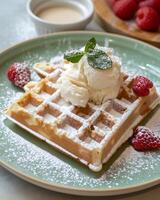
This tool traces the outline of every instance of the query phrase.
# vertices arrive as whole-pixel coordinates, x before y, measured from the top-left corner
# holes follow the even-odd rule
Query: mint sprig
[[[73,63],[78,63],[80,59],[81,59],[84,54],[84,52],[80,51],[71,51],[65,54],[64,55],[64,59],[65,59]]]
[[[75,51],[73,50],[64,54],[64,59],[65,59],[73,63],[78,63],[83,56],[84,55],[86,54],[87,58],[87,60],[90,66],[96,69],[99,69],[104,70],[112,67],[112,61],[110,57],[103,51],[99,49],[95,49],[96,45],[96,39],[94,37],[87,41],[87,43],[85,45],[84,51],[77,50]]]
[[[112,67],[112,61],[110,57],[103,51],[99,49],[93,49],[95,50],[90,50],[87,54],[87,60],[90,66],[96,69],[100,69],[103,70],[108,69]]]
[[[85,46],[85,52],[87,53],[90,49],[94,49],[96,46],[96,39],[94,38],[92,38],[88,41],[87,42]]]

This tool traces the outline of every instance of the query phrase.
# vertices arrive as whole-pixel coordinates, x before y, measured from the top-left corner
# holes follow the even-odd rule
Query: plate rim
[[[76,35],[81,34],[87,35],[89,34],[104,35],[113,37],[117,37],[121,39],[131,40],[133,42],[140,43],[138,44],[144,45],[155,50],[160,52],[160,48],[157,47],[153,45],[139,39],[131,37],[132,36],[121,35],[117,33],[111,33],[103,31],[104,32],[96,31],[63,31],[61,32],[49,33],[38,36],[32,37],[23,41],[20,41],[16,43],[9,46],[10,47],[2,48],[0,51],[0,56],[1,56],[6,53],[6,52],[11,50],[18,46],[23,45],[26,43],[34,41],[40,39],[44,39],[48,37],[56,36],[61,35],[68,35],[72,34]]]
[[[160,180],[159,178],[148,181],[146,181],[143,183],[138,184],[129,186],[130,187],[109,188],[82,188],[84,187],[78,188],[77,186],[63,185],[65,184],[50,183],[44,180],[41,180],[28,174],[27,176],[21,169],[21,171],[14,167],[1,160],[0,161],[0,165],[12,173],[21,178],[33,184],[50,190],[68,194],[80,195],[85,196],[106,196],[117,195],[135,192],[152,187],[153,186],[160,184]],[[7,48],[0,51],[0,56],[1,56],[11,50],[18,47],[19,46],[27,44],[29,42],[35,41],[41,39],[45,39],[49,37],[52,37],[62,35],[69,35],[73,34],[75,35],[82,34],[87,35],[92,34],[105,36],[116,37],[132,41],[148,47],[160,53],[160,49],[152,45],[136,39],[121,35],[103,32],[91,31],[67,31],[65,32],[59,32],[48,34],[41,36],[34,37],[30,39],[17,43]]]
[[[88,196],[113,196],[127,194],[140,191],[157,185],[160,184],[160,179],[158,179],[158,178],[151,181],[148,181],[141,184],[129,186],[130,187],[121,187],[117,189],[113,188],[102,189],[92,188],[88,189],[84,188],[79,188],[75,186],[68,186],[60,184],[54,183],[48,183],[48,182],[43,180],[39,180],[39,179],[30,175],[25,175],[25,173],[21,171],[22,172],[20,172],[14,168],[0,160],[0,165],[6,169],[13,174],[22,179],[37,186],[53,191],[59,192],[62,193],[75,195]]]

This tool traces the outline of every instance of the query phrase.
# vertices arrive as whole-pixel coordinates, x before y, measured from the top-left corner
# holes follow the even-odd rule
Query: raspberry
[[[26,85],[30,80],[30,71],[26,64],[24,63],[16,63],[12,64],[8,69],[7,72],[8,79],[15,85],[21,88],[23,88],[25,84]]]
[[[158,30],[159,26],[159,22],[160,18],[157,12],[157,11],[150,7],[143,7],[139,9],[136,14],[136,22],[139,28],[143,30],[150,31],[154,31]]]
[[[153,150],[160,149],[160,137],[155,135],[149,128],[142,126],[138,126],[134,131],[133,137],[131,139],[131,143],[134,148],[139,151]]]
[[[153,85],[152,80],[151,82],[148,78],[141,76],[137,76],[133,81],[132,85],[132,89],[137,96],[141,97],[149,95],[149,89],[153,87]]]
[[[132,19],[138,7],[138,5],[136,1],[137,0],[120,0],[116,1],[113,5],[113,10],[116,15],[120,18],[124,20],[127,20]]]
[[[160,13],[160,0],[144,0],[139,3],[139,7],[147,7],[145,6],[151,7],[156,10],[156,11]]]

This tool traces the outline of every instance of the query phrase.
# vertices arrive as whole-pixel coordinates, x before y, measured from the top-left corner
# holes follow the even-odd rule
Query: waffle
[[[60,67],[55,67],[49,64],[39,63],[34,66],[34,69],[42,79],[38,82],[32,82],[26,85],[25,88],[26,92],[7,109],[6,112],[8,118],[38,137],[68,155],[77,159],[94,171],[101,171],[103,163],[106,163],[119,146],[127,140],[132,134],[132,129],[159,103],[159,98],[155,87],[152,88],[149,95],[145,97],[136,97],[132,91],[131,86],[133,78],[123,73],[123,85],[117,98],[112,100],[109,100],[101,105],[96,105],[91,102],[89,102],[85,108],[77,107],[72,105],[61,98],[59,89],[55,86],[57,81],[64,69]]]

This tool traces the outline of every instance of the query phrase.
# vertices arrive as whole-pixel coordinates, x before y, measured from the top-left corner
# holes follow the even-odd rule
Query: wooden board
[[[117,33],[123,34],[129,36],[142,40],[158,47],[160,47],[160,31],[156,32],[150,32],[144,31],[139,29],[134,21],[124,21],[115,16],[115,15],[112,10],[110,5],[109,0],[93,0],[93,2],[95,6],[95,10],[103,26],[107,31]]]

